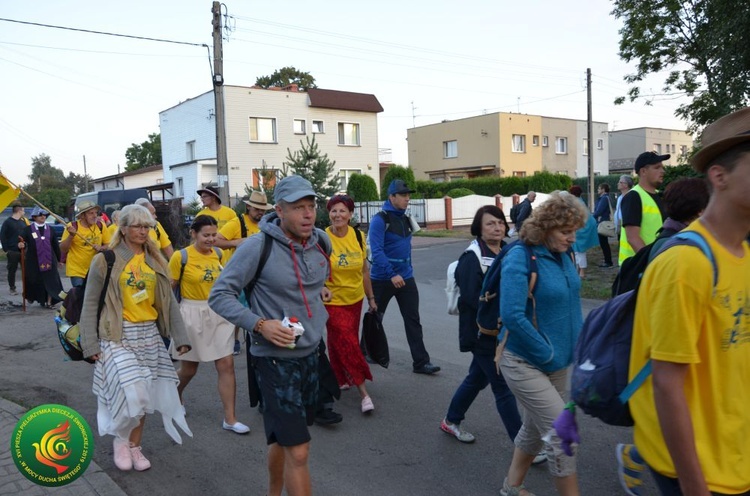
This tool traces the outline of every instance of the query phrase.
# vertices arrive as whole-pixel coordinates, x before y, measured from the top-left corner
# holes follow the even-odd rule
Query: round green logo
[[[11,439],[11,454],[18,469],[26,478],[39,485],[54,487],[67,485],[82,475],[89,466],[94,450],[94,442],[90,426],[80,414],[67,406],[55,404],[45,404],[37,407],[27,412],[17,423]]]

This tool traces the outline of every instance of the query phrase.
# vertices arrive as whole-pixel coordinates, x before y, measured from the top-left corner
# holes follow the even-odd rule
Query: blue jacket
[[[597,201],[593,215],[597,222],[607,221],[612,220],[610,217],[610,206],[609,195],[606,193],[601,195]]]
[[[532,323],[534,313],[531,301],[528,297],[528,284],[529,268],[527,264],[527,256],[522,246],[516,246],[509,250],[502,262],[500,313],[503,324],[498,340],[502,340],[507,332],[506,349],[522,358],[545,373],[549,373],[565,368],[572,363],[575,344],[582,326],[582,314],[580,298],[580,280],[574,263],[568,254],[552,254],[545,246],[531,246],[532,251],[537,258],[538,278],[533,292],[536,302],[537,330]]]
[[[583,227],[582,227],[576,231],[576,241],[572,247],[575,252],[585,252],[591,248],[599,245],[597,228],[598,224],[593,215],[589,213],[586,222]],[[579,199],[584,205],[586,203]]]
[[[392,215],[388,216],[391,220],[388,230],[386,230],[386,223],[382,215],[376,215],[372,217],[368,233],[368,242],[371,252],[371,280],[389,280],[398,274],[405,280],[413,277],[413,270],[411,262],[411,229],[409,219],[404,215],[406,210],[401,210],[394,207],[387,199],[382,207],[384,211]]]

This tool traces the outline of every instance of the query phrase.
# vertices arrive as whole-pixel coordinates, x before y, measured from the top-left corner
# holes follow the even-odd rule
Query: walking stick
[[[21,260],[21,264],[22,284],[23,288],[22,289],[22,308],[25,313],[26,311],[26,285],[27,287],[25,276],[25,242],[23,238],[19,235],[19,242],[24,243],[24,247],[20,248]]]

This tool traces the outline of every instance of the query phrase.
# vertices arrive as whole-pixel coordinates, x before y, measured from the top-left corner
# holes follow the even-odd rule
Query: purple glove
[[[573,456],[572,443],[576,444],[580,443],[580,438],[575,417],[575,403],[569,402],[561,413],[553,423],[553,426],[558,436],[561,440],[564,453],[569,456]]]

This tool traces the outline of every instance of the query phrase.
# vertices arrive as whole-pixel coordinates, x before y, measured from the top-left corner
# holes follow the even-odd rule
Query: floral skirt
[[[361,312],[363,300],[354,304],[342,306],[326,305],[329,316],[327,324],[327,340],[329,361],[340,386],[349,385],[356,386],[362,384],[366,379],[372,381],[371,371],[361,351],[359,344],[359,333]]]
[[[100,340],[101,354],[94,368],[93,392],[98,398],[97,422],[100,435],[114,435],[122,439],[128,439],[130,432],[138,426],[143,415],[157,411],[161,413],[165,431],[176,443],[181,444],[182,439],[174,424],[191,437],[192,433],[186,423],[177,392],[178,379],[173,365],[155,323],[151,321],[138,323],[124,322],[121,342]]]

